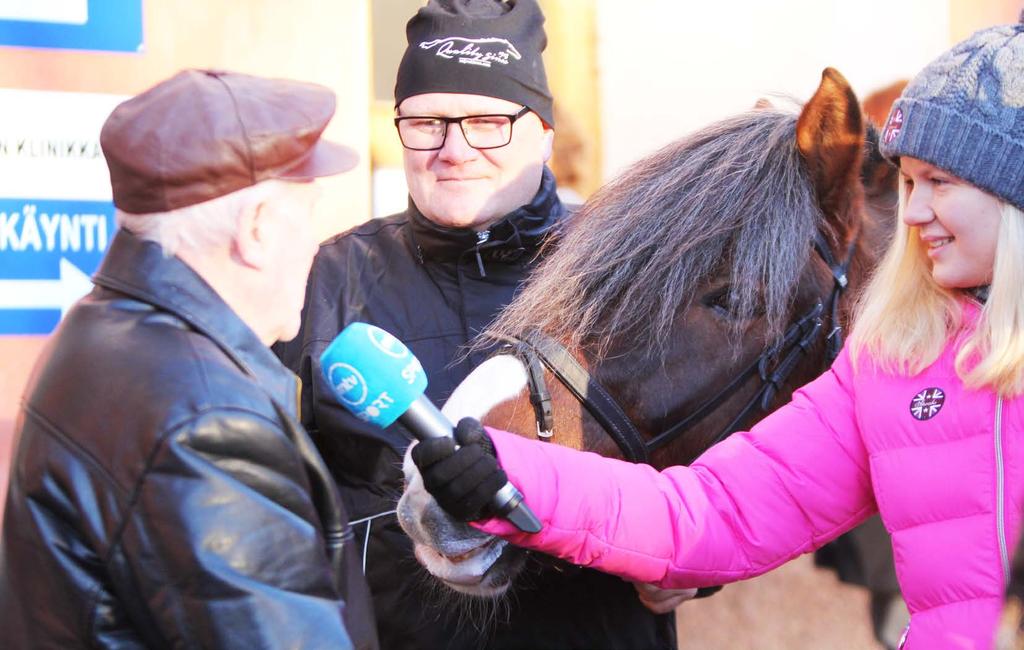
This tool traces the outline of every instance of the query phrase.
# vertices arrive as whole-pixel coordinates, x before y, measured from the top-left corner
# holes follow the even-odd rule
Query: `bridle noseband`
[[[559,342],[539,332],[534,331],[519,338],[508,338],[497,353],[513,353],[525,363],[529,380],[530,398],[537,420],[538,437],[548,440],[552,437],[554,422],[550,396],[544,377],[544,368],[548,369],[575,397],[616,443],[626,458],[634,462],[645,461],[649,452],[645,443],[633,424],[615,400]]]
[[[824,331],[823,316],[827,311],[831,327],[826,338],[826,368],[836,359],[843,345],[843,333],[839,317],[841,295],[848,286],[847,272],[857,244],[857,237],[850,243],[844,260],[837,262],[823,235],[818,231],[813,242],[815,250],[831,271],[834,280],[831,292],[824,301],[820,300],[788,326],[782,337],[768,348],[725,386],[682,419],[646,441],[616,401],[560,343],[539,331],[531,331],[518,338],[502,338],[498,354],[513,354],[523,362],[527,370],[530,398],[536,417],[538,437],[549,441],[553,434],[554,418],[550,395],[544,377],[544,369],[550,371],[575,397],[616,443],[626,459],[632,462],[648,462],[651,454],[675,440],[714,411],[755,374],[761,379],[760,387],[734,418],[714,438],[710,444],[718,443],[740,428],[757,409],[766,412],[802,357],[809,353]]]

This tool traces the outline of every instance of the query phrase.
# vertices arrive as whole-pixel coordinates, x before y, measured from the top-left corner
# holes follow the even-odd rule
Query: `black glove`
[[[472,418],[463,418],[454,429],[454,438],[434,438],[421,441],[412,449],[411,456],[420,472],[427,490],[445,510],[456,519],[462,521],[473,521],[486,517],[490,511],[490,501],[507,480],[507,475],[498,464],[493,446],[490,439],[480,422]],[[460,448],[454,449],[456,441]]]

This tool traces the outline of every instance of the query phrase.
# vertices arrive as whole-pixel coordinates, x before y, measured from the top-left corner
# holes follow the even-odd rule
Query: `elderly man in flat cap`
[[[566,566],[528,571],[529,576],[483,630],[460,618],[463,613],[427,581],[413,556],[412,545],[395,520],[395,507],[403,485],[400,460],[411,439],[398,425],[383,431],[355,420],[335,402],[317,367],[320,354],[337,333],[353,320],[376,324],[406,342],[422,363],[429,378],[427,395],[440,406],[484,355],[461,356],[462,348],[508,303],[539,260],[544,242],[556,231],[568,212],[557,196],[554,178],[547,166],[554,135],[553,103],[541,55],[546,45],[543,16],[535,0],[430,0],[407,23],[408,46],[399,66],[396,87],[396,129],[404,148],[404,168],[410,196],[407,211],[367,223],[324,243],[313,266],[301,335],[276,351],[303,378],[303,420],[340,485],[360,543],[377,614],[379,639],[383,648],[676,648],[674,616],[646,610],[633,586],[614,577]]]
[[[345,514],[331,478],[297,419],[298,382],[266,346],[296,335],[308,271],[317,247],[310,218],[318,190],[312,179],[349,170],[357,160],[350,149],[319,139],[336,106],[332,92],[312,84],[193,69],[179,74],[117,107],[102,128],[101,143],[108,164],[120,228],[94,280],[96,287],[69,312],[40,359],[28,385],[18,423],[0,559],[0,645],[6,648],[352,648],[376,648],[372,613]]]

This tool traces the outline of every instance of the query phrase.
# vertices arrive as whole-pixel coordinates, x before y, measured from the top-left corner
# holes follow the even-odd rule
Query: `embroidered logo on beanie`
[[[945,394],[942,389],[933,387],[922,390],[912,399],[910,406],[911,415],[916,419],[920,421],[928,420],[936,416],[939,412],[944,404],[945,398]]]
[[[903,111],[897,107],[892,113],[889,118],[883,133],[883,142],[886,144],[890,144],[899,134],[902,129],[903,123]]]
[[[458,58],[458,63],[476,65],[486,67],[491,67],[492,62],[508,65],[510,57],[519,61],[522,56],[510,41],[500,38],[481,38],[473,39],[454,36],[419,43],[419,47],[424,50],[429,50],[436,47],[436,56],[446,59]]]

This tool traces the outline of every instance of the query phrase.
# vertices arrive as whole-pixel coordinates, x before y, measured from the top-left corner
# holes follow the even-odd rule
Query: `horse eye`
[[[729,296],[729,287],[725,286],[715,290],[703,297],[701,301],[703,305],[719,313],[719,315],[726,317],[734,317],[730,303]]]
[[[758,318],[763,317],[765,313],[765,306],[762,300],[757,300],[749,308],[749,312],[743,309],[732,301],[733,287],[728,285],[716,289],[704,295],[701,302],[705,307],[713,311],[718,317],[732,321],[747,321]]]

